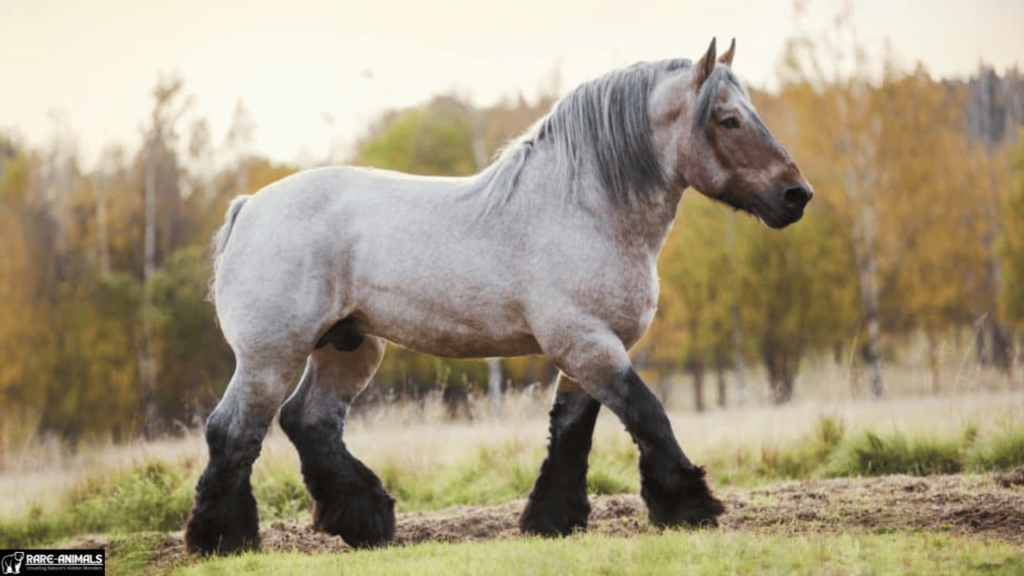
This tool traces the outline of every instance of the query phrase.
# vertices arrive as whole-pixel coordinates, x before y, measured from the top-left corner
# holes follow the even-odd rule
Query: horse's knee
[[[236,414],[215,410],[207,420],[205,435],[211,461],[234,468],[244,468],[252,465],[259,454],[268,428],[268,422],[247,420]]]

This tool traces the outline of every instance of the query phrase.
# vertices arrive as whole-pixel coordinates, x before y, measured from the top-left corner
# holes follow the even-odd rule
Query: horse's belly
[[[403,334],[395,336],[381,335],[386,339],[394,343],[418,352],[435,356],[451,358],[477,358],[522,356],[542,353],[537,341],[530,335],[521,335],[499,340],[468,336],[460,334],[435,334],[425,338]]]
[[[500,334],[489,331],[479,332],[435,326],[402,326],[387,326],[381,327],[369,326],[367,332],[414,351],[441,357],[460,358],[510,357],[542,353],[539,345],[532,335],[521,333]]]
[[[380,294],[372,303],[366,303],[353,313],[364,331],[415,351],[437,356],[457,358],[509,357],[541,353],[540,346],[522,319],[505,307],[499,305],[491,306],[460,304],[458,297],[432,303],[416,299],[397,298],[392,293],[389,297]]]

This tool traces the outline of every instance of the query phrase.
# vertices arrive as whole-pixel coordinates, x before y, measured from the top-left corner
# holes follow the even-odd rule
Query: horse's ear
[[[734,56],[736,43],[735,38],[733,38],[730,45],[729,49],[718,58],[718,62],[730,67]]]
[[[716,64],[716,40],[713,38],[707,51],[697,63],[694,69],[694,85],[698,87],[701,86],[713,70]]]

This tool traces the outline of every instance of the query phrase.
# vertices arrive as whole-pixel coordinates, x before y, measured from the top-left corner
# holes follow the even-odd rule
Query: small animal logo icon
[[[24,552],[16,552],[3,557],[0,561],[0,566],[2,566],[2,575],[12,574],[16,575],[20,574],[21,565],[24,558]]]

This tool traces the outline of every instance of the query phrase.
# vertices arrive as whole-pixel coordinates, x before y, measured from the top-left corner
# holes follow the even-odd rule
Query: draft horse
[[[550,445],[520,521],[523,532],[562,536],[587,526],[586,472],[595,419],[602,404],[619,418],[638,446],[642,496],[654,525],[714,526],[725,508],[706,486],[705,471],[683,455],[662,405],[636,373],[627,354],[652,322],[658,297],[657,257],[673,222],[682,193],[688,186],[779,229],[799,220],[813,192],[793,161],[763,124],[731,68],[735,43],[717,59],[714,39],[697,63],[684,59],[638,63],[583,84],[555,104],[551,112],[510,145],[488,169],[469,178],[420,177],[367,168],[329,167],[300,172],[232,202],[216,239],[212,296],[220,326],[238,362],[224,396],[205,424],[210,461],[199,479],[185,537],[189,549],[202,554],[256,548],[259,543],[257,508],[250,484],[251,469],[274,415],[300,455],[305,484],[315,504],[313,525],[358,547],[388,543],[395,533],[394,503],[375,474],[349,452],[342,440],[349,405],[370,382],[389,342],[431,355],[459,358],[545,354],[560,371],[550,413]],[[305,372],[287,400],[292,377],[305,362]]]

